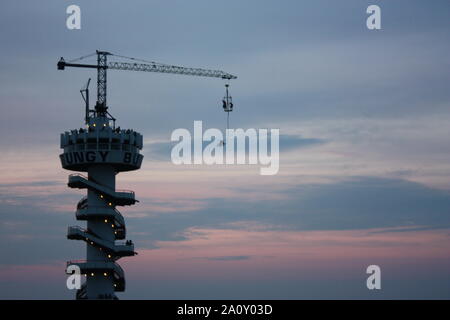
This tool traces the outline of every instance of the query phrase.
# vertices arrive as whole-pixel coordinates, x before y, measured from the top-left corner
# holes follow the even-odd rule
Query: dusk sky
[[[450,299],[450,2],[445,0],[421,1],[344,0],[220,1],[203,0],[139,1],[2,1],[0,13],[0,150],[0,299],[73,299],[75,293],[66,288],[65,264],[69,260],[85,258],[85,242],[66,240],[67,226],[85,224],[75,219],[75,206],[86,191],[67,188],[67,177],[71,173],[60,166],[59,134],[83,126],[83,103],[79,91],[91,76],[91,101],[95,101],[95,71],[74,68],[59,72],[55,65],[61,56],[69,60],[100,50],[163,63],[223,70],[239,77],[229,83],[236,109],[230,115],[230,128],[275,128],[280,130],[280,168],[277,175],[260,176],[260,165],[172,165],[170,134],[179,127],[193,131],[194,120],[202,120],[204,127],[224,129],[227,120],[221,104],[225,82],[220,79],[113,70],[108,71],[108,106],[121,128],[131,128],[144,135],[143,161],[141,170],[117,175],[117,188],[135,190],[139,204],[121,209],[127,223],[127,237],[133,240],[138,255],[117,261],[125,269],[127,288],[118,298],[124,299]],[[382,290],[366,289],[366,267],[379,264],[382,275]],[[81,30],[66,29],[66,8],[73,3],[81,7]],[[367,6],[374,4],[381,6],[382,30],[367,30]],[[83,62],[95,63],[94,57]]]

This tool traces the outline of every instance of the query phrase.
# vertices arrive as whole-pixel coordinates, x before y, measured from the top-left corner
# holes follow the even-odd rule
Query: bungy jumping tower
[[[116,207],[132,205],[137,202],[133,191],[116,190],[116,175],[121,172],[140,169],[143,158],[140,152],[143,146],[143,136],[131,129],[123,130],[115,126],[116,119],[109,113],[106,101],[107,77],[107,69],[119,70],[140,71],[220,78],[226,80],[236,79],[237,77],[222,71],[197,68],[189,68],[141,60],[148,63],[136,63],[139,59],[120,56],[104,51],[96,51],[95,53],[66,62],[62,57],[57,64],[58,70],[63,70],[67,67],[89,68],[97,70],[97,101],[92,111],[89,106],[89,80],[85,89],[81,90],[85,103],[85,128],[70,131],[61,134],[61,147],[64,151],[60,156],[62,167],[68,170],[85,172],[88,176],[77,173],[69,175],[68,187],[86,189],[88,194],[78,202],[76,210],[76,219],[88,221],[85,229],[78,226],[69,227],[67,237],[74,240],[86,241],[86,261],[68,261],[66,272],[70,275],[69,266],[78,266],[81,273],[86,276],[86,280],[76,294],[76,299],[117,299],[115,292],[125,291],[125,278],[123,269],[116,262],[122,257],[136,255],[132,241],[123,241],[126,236],[125,220]],[[97,56],[97,64],[82,64],[78,61],[93,56]],[[132,63],[117,61],[107,62],[108,56],[125,59],[132,59]],[[228,95],[228,83],[227,86],[227,98],[223,102],[224,109],[229,110],[232,105]]]
[[[61,147],[64,151],[60,156],[63,169],[86,172],[87,176],[77,173],[69,175],[68,186],[72,188],[87,189],[87,195],[78,202],[76,209],[76,219],[88,221],[86,230],[76,225],[68,228],[67,239],[86,241],[86,261],[69,261],[67,265],[77,265],[86,277],[86,281],[76,293],[76,299],[116,299],[115,292],[125,291],[125,280],[124,271],[116,261],[122,257],[136,255],[132,241],[116,241],[126,239],[126,228],[124,218],[116,207],[132,205],[137,202],[133,191],[115,189],[117,173],[139,169],[144,157],[138,152],[142,149],[143,139],[142,135],[132,130],[124,130],[116,129],[111,118],[97,109],[93,115],[87,118],[88,122],[85,129],[74,130],[61,134]]]

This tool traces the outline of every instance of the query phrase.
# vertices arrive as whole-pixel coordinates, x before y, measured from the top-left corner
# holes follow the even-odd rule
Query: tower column
[[[72,130],[61,135],[61,147],[64,151],[60,158],[63,168],[70,170],[87,172],[87,177],[80,174],[70,174],[68,186],[72,188],[87,189],[87,196],[82,198],[78,203],[76,211],[76,219],[87,221],[85,229],[77,226],[69,227],[67,238],[77,240],[82,240],[86,242],[86,260],[80,261],[69,261],[67,266],[75,264],[79,266],[82,273],[86,275],[86,281],[76,295],[76,299],[117,299],[115,292],[125,291],[125,279],[123,269],[115,262],[122,257],[135,255],[134,246],[131,240],[124,242],[116,241],[125,239],[126,231],[124,218],[116,208],[118,206],[134,205],[137,201],[133,191],[121,190],[116,190],[116,175],[120,172],[140,169],[143,157],[139,152],[142,148],[143,136],[132,130],[117,130],[110,126],[109,119],[102,117],[90,117],[88,123],[88,129]]]

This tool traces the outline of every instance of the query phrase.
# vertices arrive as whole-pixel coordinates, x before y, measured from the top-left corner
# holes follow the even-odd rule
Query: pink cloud
[[[371,264],[377,264],[400,270],[404,264],[413,263],[432,268],[441,261],[448,260],[450,253],[446,244],[450,237],[447,230],[410,231],[406,232],[376,232],[380,230],[328,231],[251,231],[221,229],[192,229],[188,232],[188,241],[166,241],[158,243],[159,249],[140,250],[138,256],[133,259],[124,260],[124,265],[132,277],[151,274],[156,277],[201,278],[217,277],[224,278],[230,277],[234,279],[267,276],[281,278],[288,278],[300,274],[304,277],[322,274],[328,276],[339,274],[343,276],[357,272],[364,272],[363,268]]]

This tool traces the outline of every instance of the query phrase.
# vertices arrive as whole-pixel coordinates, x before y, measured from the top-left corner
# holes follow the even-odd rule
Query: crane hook
[[[224,110],[227,114],[227,129],[229,129],[229,113],[233,111],[233,103],[231,95],[229,95],[229,83],[225,84],[226,90],[226,94],[223,99],[222,101],[222,105]]]

